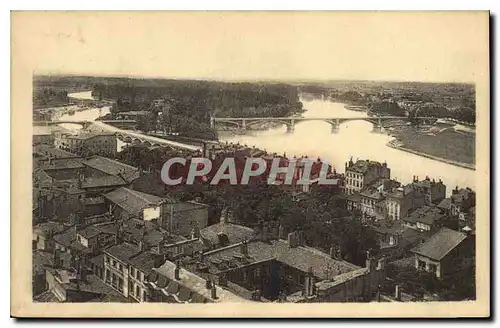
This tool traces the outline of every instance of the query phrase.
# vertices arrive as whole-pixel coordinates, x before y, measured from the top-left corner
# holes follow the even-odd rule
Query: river
[[[437,180],[442,179],[443,183],[447,185],[447,194],[451,194],[451,190],[456,186],[475,188],[475,171],[469,170],[402,151],[386,146],[392,137],[386,134],[372,132],[372,124],[364,121],[357,121],[342,123],[337,134],[332,133],[329,123],[318,121],[296,123],[294,133],[286,133],[286,127],[283,126],[265,131],[248,131],[243,135],[232,135],[227,133],[220,135],[220,141],[237,142],[280,154],[286,152],[287,156],[298,156],[319,157],[333,166],[339,172],[345,172],[345,163],[352,156],[354,161],[358,159],[368,159],[382,162],[386,161],[391,171],[391,176],[403,183],[411,182],[413,175],[423,179],[428,176]],[[329,101],[300,99],[306,110],[303,117],[367,117],[367,113],[344,109],[344,104]]]
[[[382,162],[386,161],[391,171],[391,177],[395,178],[402,183],[410,182],[414,174],[422,179],[428,176],[437,180],[441,179],[447,186],[447,195],[455,186],[475,188],[475,171],[455,166],[388,147],[386,143],[392,139],[389,135],[381,133],[372,133],[372,123],[361,121],[348,122],[341,124],[337,134],[332,134],[329,123],[318,121],[296,123],[294,133],[286,133],[286,127],[282,126],[264,131],[249,131],[244,135],[224,134],[220,135],[220,141],[237,142],[280,154],[286,152],[287,156],[298,156],[319,157],[333,166],[339,172],[345,172],[345,163],[352,155],[353,159],[368,159]],[[301,99],[306,112],[302,114],[306,117],[367,117],[366,113],[344,109],[344,104],[316,99],[312,100]],[[110,112],[108,106],[101,109],[91,109],[77,112],[73,115],[62,115],[59,119],[78,120],[93,120]],[[92,99],[90,92],[72,93],[68,96],[78,99]],[[119,151],[124,144],[120,140],[118,144]]]

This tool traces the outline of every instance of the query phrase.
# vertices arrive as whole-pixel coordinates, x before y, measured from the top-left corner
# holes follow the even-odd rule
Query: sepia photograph
[[[445,12],[319,12],[190,12],[12,11],[12,121],[11,316],[22,317],[489,317],[490,311],[490,132],[489,11]]]

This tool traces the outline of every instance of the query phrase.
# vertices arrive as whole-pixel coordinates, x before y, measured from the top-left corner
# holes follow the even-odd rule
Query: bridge
[[[287,128],[287,132],[293,132],[297,123],[311,121],[322,121],[330,124],[332,133],[338,133],[340,124],[352,121],[366,121],[372,123],[374,132],[381,132],[384,127],[382,123],[392,120],[400,120],[410,122],[411,118],[409,117],[393,116],[382,116],[380,117],[259,117],[237,118],[227,118],[211,117],[210,124],[212,128],[215,128],[217,123],[232,125],[239,129],[244,131],[254,125],[263,123],[264,122],[275,122],[284,124]],[[418,117],[417,120],[425,124],[434,124],[438,118],[430,117]]]
[[[126,143],[139,144],[143,144],[147,146],[154,146],[176,148],[194,151],[201,151],[202,147],[182,143],[147,135],[133,131],[121,129],[109,124],[116,123],[136,123],[132,120],[106,120],[98,121],[76,120],[73,121],[69,120],[61,120],[59,121],[39,121],[33,122],[33,125],[42,125],[75,124],[82,125],[83,127],[92,131],[99,131],[111,133],[114,133],[118,139]]]

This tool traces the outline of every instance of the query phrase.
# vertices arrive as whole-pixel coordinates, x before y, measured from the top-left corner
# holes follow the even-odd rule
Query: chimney
[[[297,247],[297,243],[298,243],[297,239],[297,235],[296,231],[293,232],[288,234],[288,238],[287,238],[289,246],[292,248],[293,248]]]
[[[395,296],[396,300],[401,301],[401,287],[398,285],[396,285],[395,288]]]
[[[284,230],[284,228],[280,223],[279,228],[278,235],[279,239],[284,239],[286,238]]]
[[[54,249],[53,256],[53,265],[56,269],[61,267],[60,258],[60,250],[58,249]]]
[[[248,257],[248,245],[246,240],[244,241],[240,244],[240,252],[243,256]]]
[[[304,296],[309,297],[313,295],[314,293],[314,276],[312,271],[312,267],[309,267],[308,273],[307,274],[305,278],[304,287]]]
[[[342,260],[342,254],[340,245],[337,245],[336,248],[335,258],[339,260]]]
[[[211,298],[213,299],[217,299],[217,292],[215,284],[213,284],[211,288]]]
[[[176,266],[174,272],[175,278],[176,280],[180,280],[180,269],[178,261],[177,260]]]
[[[371,270],[371,265],[372,259],[369,249],[366,253],[366,260],[365,264],[366,263],[365,267],[369,269],[370,272]]]
[[[302,228],[299,228],[297,233],[298,245],[301,246],[305,246],[305,241],[304,234]]]
[[[385,265],[386,259],[384,258],[382,258],[378,260],[378,270],[380,271],[384,271],[385,269]]]
[[[219,285],[222,286],[227,286],[228,278],[227,280],[227,275],[225,273],[221,273],[219,276]]]
[[[252,292],[252,300],[256,301],[260,301],[261,299],[261,293],[259,289],[257,289]]]

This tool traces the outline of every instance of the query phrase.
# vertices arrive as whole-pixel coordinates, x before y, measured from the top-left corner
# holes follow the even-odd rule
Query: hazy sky
[[[473,82],[485,67],[477,68],[488,59],[488,13],[331,13],[326,12],[226,13],[94,13],[16,13],[13,18],[13,39],[21,49],[31,50],[14,53],[13,57],[20,56],[34,67],[38,73],[58,73],[145,76],[187,78],[232,79],[357,79]]]

